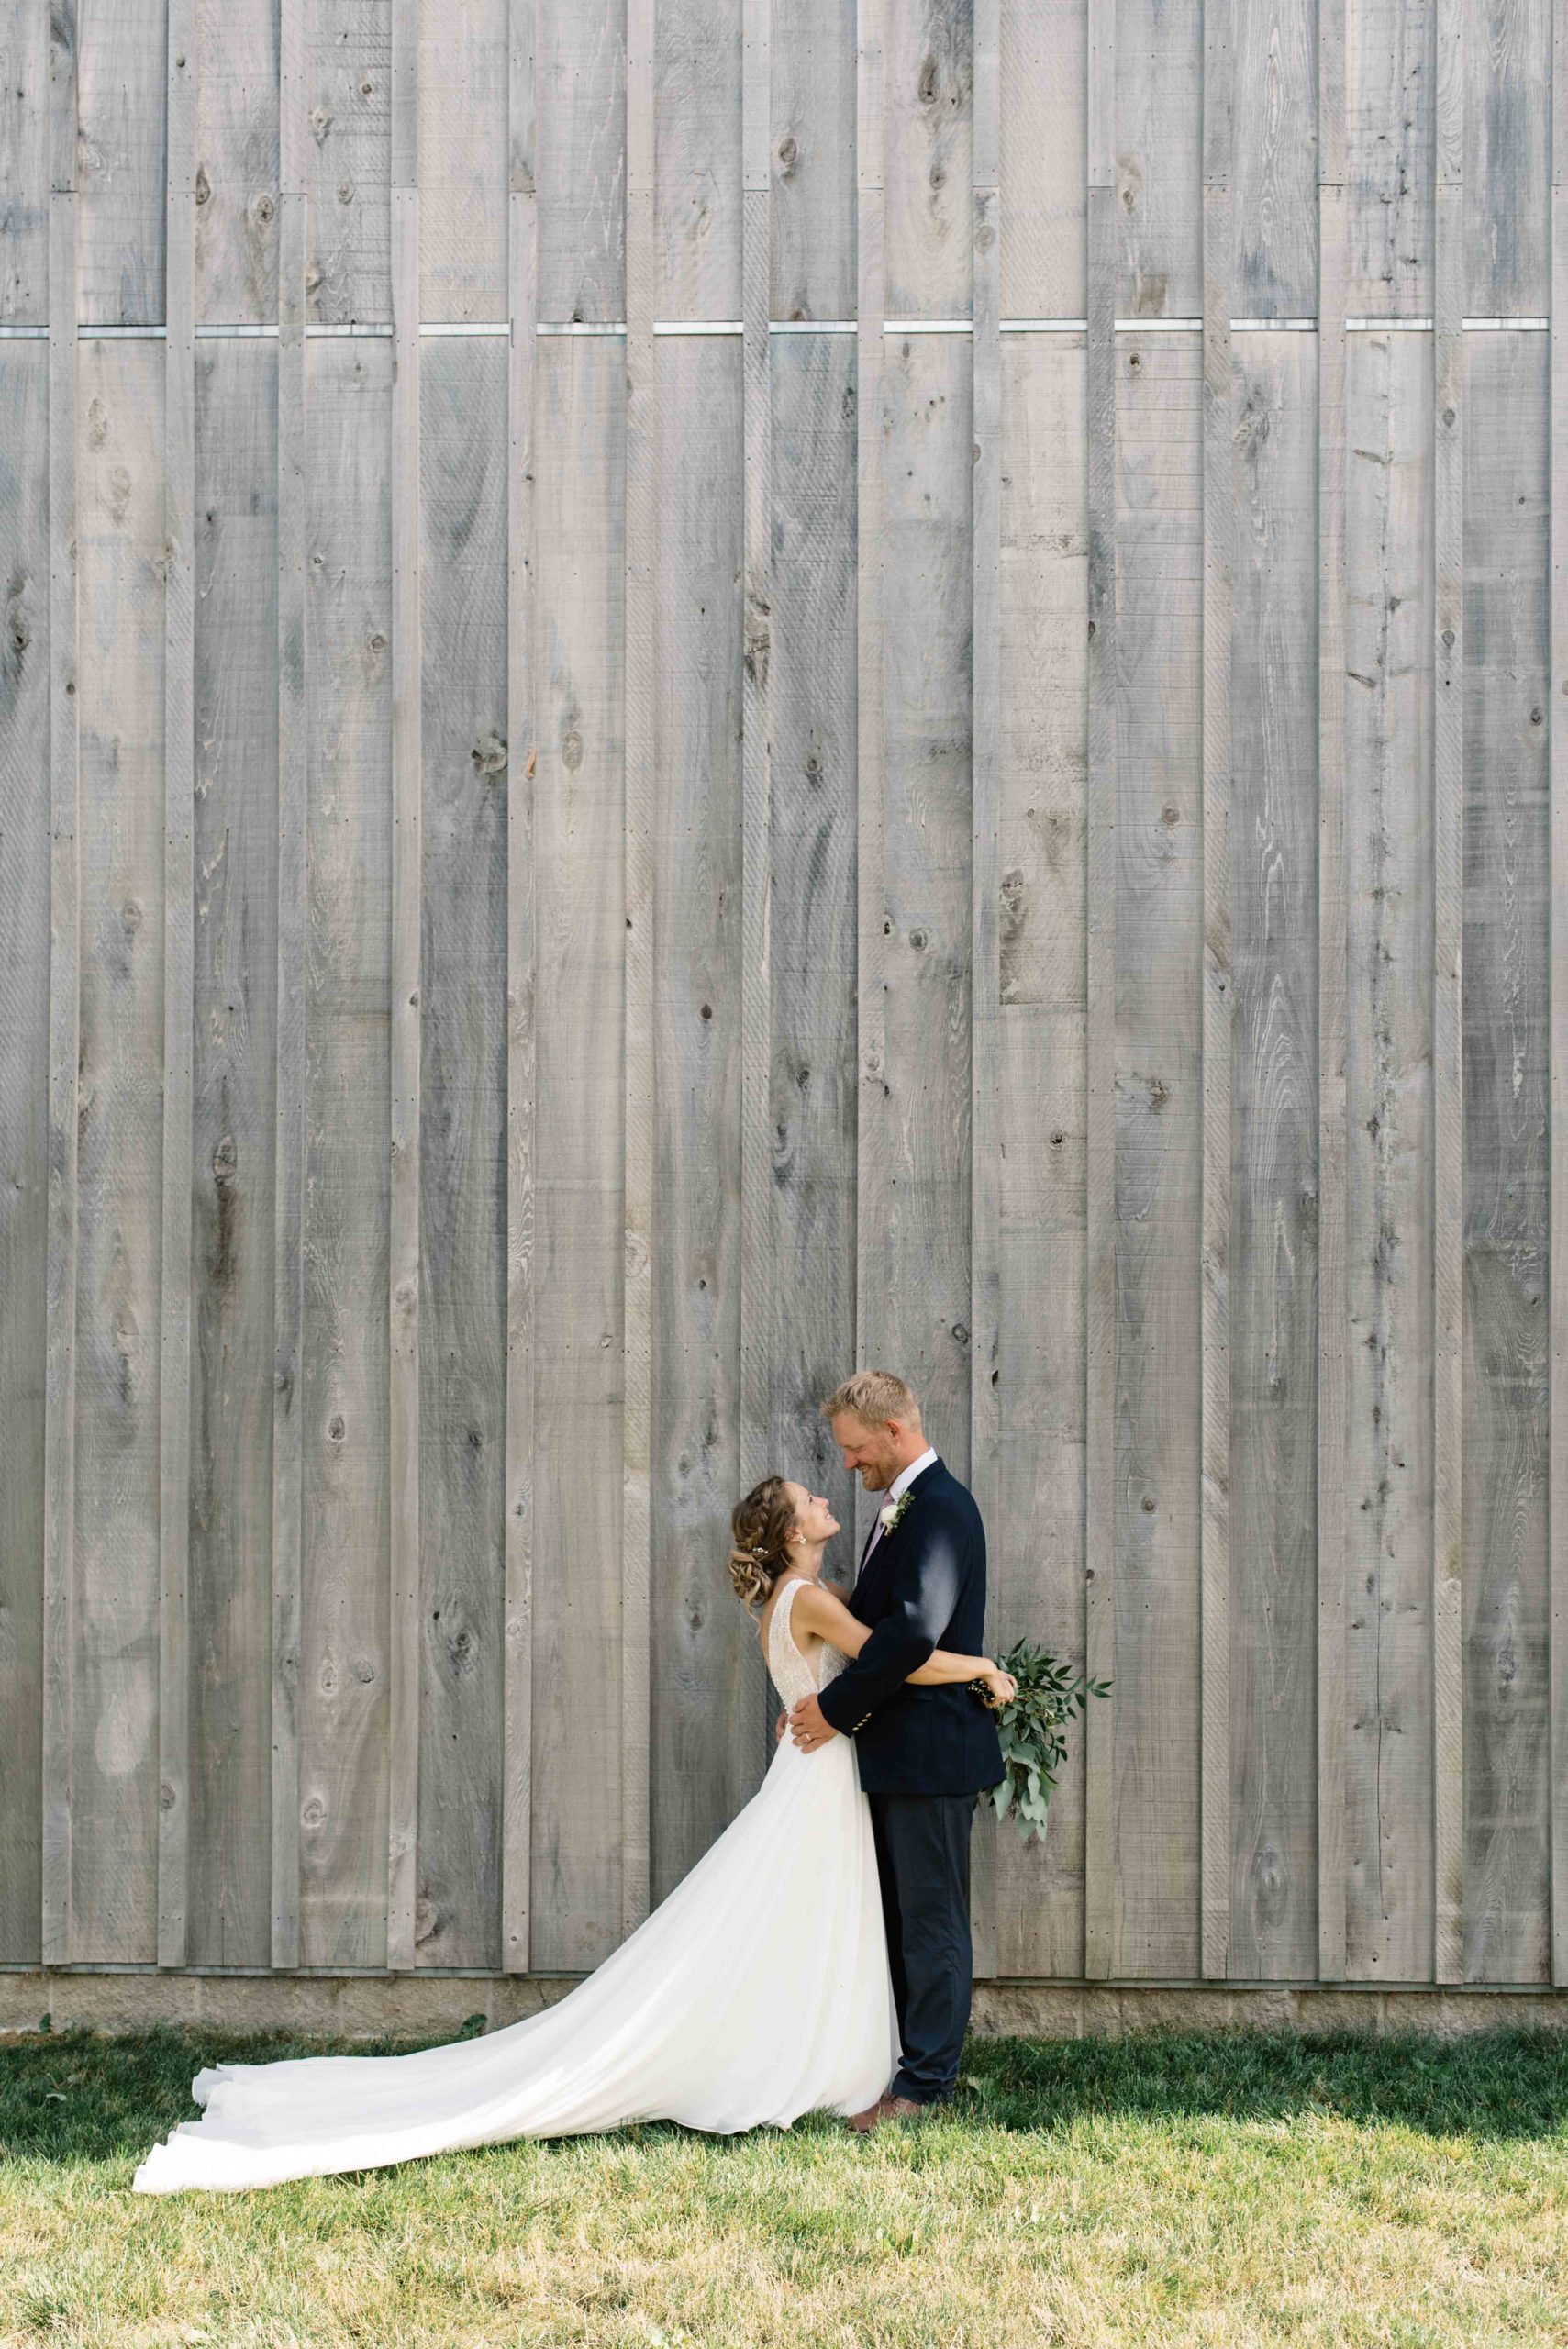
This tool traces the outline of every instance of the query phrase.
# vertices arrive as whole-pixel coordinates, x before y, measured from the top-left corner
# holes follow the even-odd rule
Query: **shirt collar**
[[[939,1456],[934,1447],[928,1446],[920,1455],[900,1471],[889,1488],[889,1502],[896,1500],[909,1484],[929,1465],[935,1462]]]

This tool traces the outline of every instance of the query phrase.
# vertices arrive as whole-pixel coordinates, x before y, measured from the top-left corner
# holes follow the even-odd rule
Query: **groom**
[[[848,1607],[873,1631],[860,1653],[823,1690],[789,1707],[790,1734],[808,1752],[840,1731],[855,1736],[860,1785],[869,1799],[902,2055],[889,2090],[848,2125],[862,2133],[888,2118],[906,2119],[951,2097],[970,2013],[973,1958],[969,1913],[969,1839],[979,1794],[1005,1776],[995,1717],[970,1685],[906,1686],[937,1647],[983,1653],[986,1544],[977,1503],[925,1441],[917,1401],[906,1381],[883,1369],[851,1376],[821,1404],[849,1472],[859,1471],[864,1489],[890,1495],[873,1527]]]

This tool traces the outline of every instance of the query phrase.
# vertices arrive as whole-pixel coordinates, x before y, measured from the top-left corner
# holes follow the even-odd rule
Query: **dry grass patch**
[[[597,2138],[528,2141],[251,2193],[145,2199],[128,2191],[134,2167],[154,2138],[191,2112],[188,2081],[201,2062],[332,2052],[341,2042],[157,2033],[117,2041],[69,2033],[0,2045],[0,2349],[167,2349],[186,2343],[261,2349],[1473,2349],[1478,2343],[1568,2349],[1568,2034],[1499,2032],[1447,2043],[1414,2037],[1146,2034],[1109,2042],[971,2042],[962,2102],[915,2127],[856,2141],[828,2116],[729,2140],[659,2125]]]

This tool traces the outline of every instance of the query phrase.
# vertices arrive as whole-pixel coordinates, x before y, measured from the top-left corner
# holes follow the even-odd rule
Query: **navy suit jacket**
[[[938,1457],[906,1486],[909,1503],[894,1531],[883,1534],[845,1604],[872,1631],[860,1653],[828,1682],[819,1699],[822,1714],[837,1731],[854,1735],[862,1791],[962,1794],[981,1791],[1000,1782],[1005,1769],[994,1713],[969,1684],[910,1686],[907,1679],[938,1648],[983,1654],[986,1593],[984,1533],[976,1501]]]

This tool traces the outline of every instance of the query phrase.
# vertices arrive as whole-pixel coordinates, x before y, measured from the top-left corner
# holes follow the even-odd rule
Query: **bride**
[[[774,1753],[758,1792],[656,1909],[584,1980],[550,2008],[479,2037],[393,2056],[324,2056],[204,2066],[191,2086],[204,2118],[178,2124],[137,2168],[132,2190],[154,2193],[258,2187],[523,2137],[578,2134],[659,2118],[718,2134],[791,2123],[809,2110],[851,2115],[874,2102],[897,2065],[900,2053],[873,1831],[851,1737],[834,1737],[809,1752],[784,1736],[781,1714]],[[733,1511],[729,1578],[757,1622],[769,1673],[786,1708],[824,1687],[872,1635],[819,1577],[826,1545],[840,1527],[823,1497],[777,1475],[762,1480]],[[988,1658],[937,1650],[911,1677],[916,1683],[984,1682],[991,1703],[1003,1702],[1013,1684]]]

